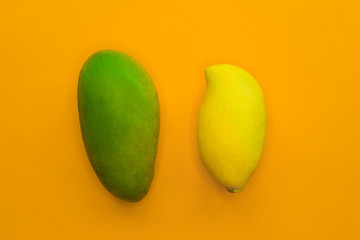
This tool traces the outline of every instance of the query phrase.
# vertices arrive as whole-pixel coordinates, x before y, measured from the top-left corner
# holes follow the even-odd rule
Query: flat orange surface
[[[217,1],[107,1],[7,1],[0,2],[0,195],[0,239],[271,239],[360,239],[360,1],[231,1],[227,0]],[[119,200],[106,191],[97,178],[87,158],[81,137],[77,108],[77,80],[82,65],[94,51],[110,48],[129,53],[148,70],[158,91],[161,108],[161,126],[155,176],[150,192],[144,200],[134,204]],[[206,86],[204,72],[205,67],[219,63],[230,63],[244,68],[256,78],[264,91],[268,112],[268,133],[264,152],[260,165],[243,192],[232,195],[215,182],[206,171],[199,158],[196,139],[197,117]]]

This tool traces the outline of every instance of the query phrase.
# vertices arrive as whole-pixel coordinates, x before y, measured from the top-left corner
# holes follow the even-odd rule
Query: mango
[[[157,92],[151,78],[144,68],[134,59],[125,53],[113,50],[103,50],[92,54],[84,64],[79,75],[78,88],[78,109],[82,136],[88,157],[95,172],[101,182],[107,190],[117,197],[127,201],[135,202],[143,199],[148,192],[154,175],[154,166],[156,157],[160,124],[160,110]]]
[[[210,174],[231,193],[240,192],[244,187],[255,170],[262,154],[265,141],[267,120],[265,101],[261,88],[255,79],[247,72],[239,67],[227,64],[219,64],[208,67],[205,71],[207,85],[206,94],[201,107],[198,119],[198,143],[200,155],[205,166]]]

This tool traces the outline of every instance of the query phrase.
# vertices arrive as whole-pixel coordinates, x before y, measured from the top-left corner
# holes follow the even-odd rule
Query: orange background
[[[0,111],[0,239],[278,239],[360,239],[360,179],[360,32],[359,1],[230,1],[107,1],[36,1],[1,1],[0,6]],[[150,192],[143,201],[135,204],[122,201],[114,197],[103,188],[89,164],[81,138],[77,109],[76,93],[78,74],[83,63],[94,51],[107,48],[120,50],[133,56],[148,70],[158,91],[161,108],[161,130],[155,176]],[[266,145],[260,165],[243,192],[233,195],[213,181],[201,163],[197,149],[196,134],[197,116],[205,90],[204,68],[216,63],[228,63],[240,66],[250,72],[262,86],[266,99],[269,119]]]

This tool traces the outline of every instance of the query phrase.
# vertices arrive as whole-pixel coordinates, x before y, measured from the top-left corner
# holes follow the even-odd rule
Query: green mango
[[[150,187],[154,173],[154,166],[156,157],[160,122],[160,115],[159,103],[156,89],[148,73],[138,62],[128,55],[118,51],[110,50],[102,50],[91,55],[81,69],[78,85],[78,107],[82,136],[88,157],[92,166],[101,182],[113,195],[127,201],[136,202],[144,198]]]

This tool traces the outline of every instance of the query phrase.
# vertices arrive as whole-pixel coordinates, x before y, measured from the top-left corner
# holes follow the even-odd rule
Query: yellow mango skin
[[[206,94],[201,107],[198,120],[198,143],[200,155],[209,173],[232,193],[241,191],[256,168],[263,150],[266,132],[267,117],[264,97],[261,88],[254,78],[244,70],[238,67],[227,64],[220,64],[208,67],[205,71],[207,85]]]

